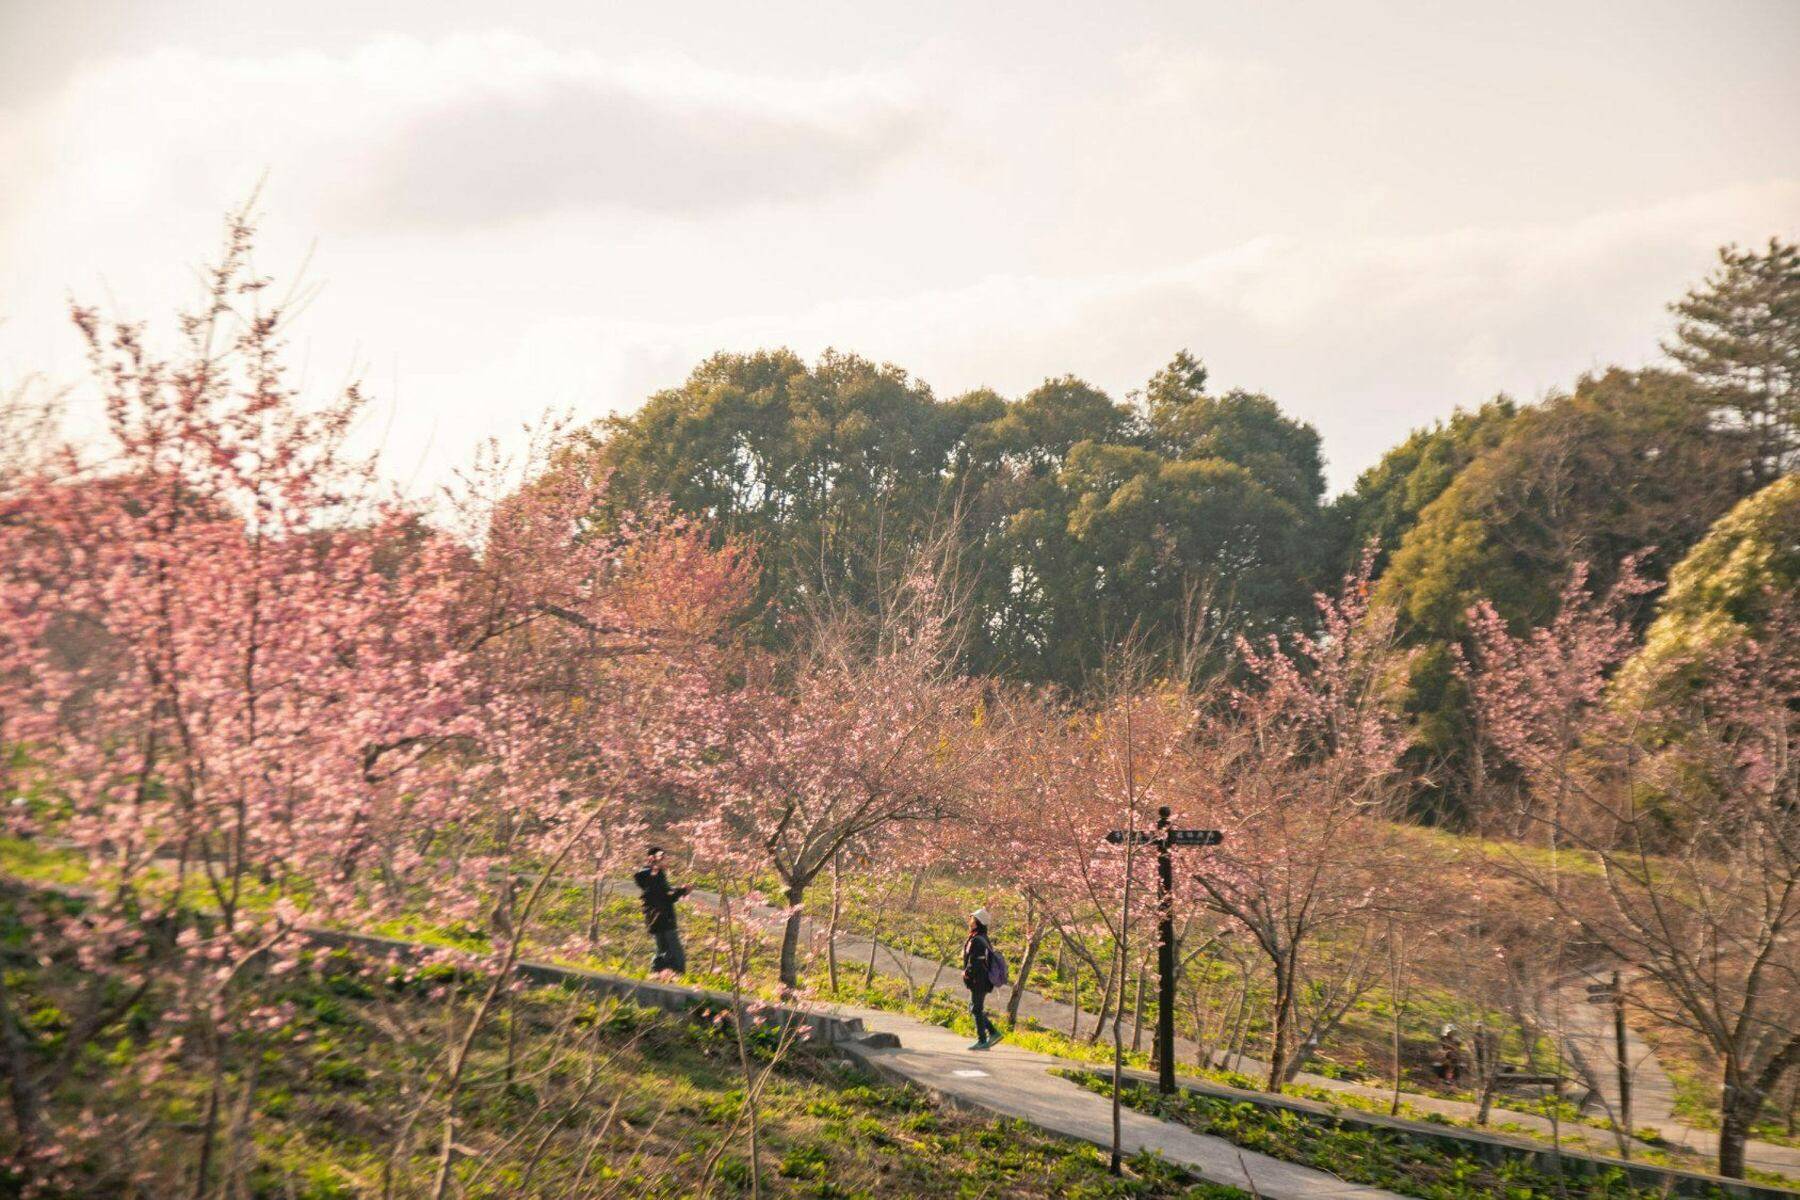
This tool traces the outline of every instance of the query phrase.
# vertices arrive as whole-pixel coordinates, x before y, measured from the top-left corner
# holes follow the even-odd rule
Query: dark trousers
[[[668,970],[678,974],[685,973],[686,957],[676,926],[672,923],[664,927],[660,927],[651,931],[656,945],[656,952],[652,966],[652,973]]]
[[[975,1023],[977,1040],[991,1041],[997,1039],[999,1032],[985,1012],[985,1002],[988,994],[987,990],[970,989],[970,1008]]]

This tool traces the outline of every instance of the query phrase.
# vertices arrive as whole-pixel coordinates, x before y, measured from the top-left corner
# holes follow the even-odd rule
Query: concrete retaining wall
[[[514,966],[515,975],[535,982],[572,987],[671,1012],[713,1013],[733,1010],[733,999],[728,993],[609,974],[536,961],[521,961]],[[791,1006],[758,1001],[756,1009],[774,1023],[784,1025],[793,1022],[810,1031],[809,1042],[831,1045],[867,1036],[861,1018],[839,1016]],[[332,930],[310,930],[306,935],[313,944],[334,948],[345,948],[387,956],[412,958],[431,949],[427,946],[394,938]]]

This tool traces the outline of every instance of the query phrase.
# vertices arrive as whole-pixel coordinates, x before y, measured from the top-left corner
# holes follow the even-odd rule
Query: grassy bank
[[[457,1109],[452,1194],[473,1197],[675,1197],[748,1195],[751,1183],[746,1092],[736,1039],[730,1028],[542,987],[518,994],[478,1039]],[[232,1170],[238,1195],[299,1200],[427,1194],[437,1163],[442,1106],[428,1098],[442,1084],[441,1033],[466,1009],[471,991],[443,979],[402,984],[372,980],[336,955],[319,957],[271,996],[288,1014],[279,1028],[237,1048],[225,1072],[233,1153],[215,1156],[215,1171]],[[1140,1158],[1125,1179],[1109,1176],[1100,1151],[1023,1126],[942,1110],[918,1092],[876,1083],[848,1066],[792,1046],[781,1056],[776,1038],[765,1033],[750,1042],[753,1069],[778,1059],[757,1105],[764,1194],[812,1197],[1190,1197],[1237,1200],[1244,1194],[1204,1184],[1171,1165]],[[199,1054],[178,1053],[151,1089],[135,1095],[115,1093],[133,1058],[165,1048],[125,1039],[100,1047],[60,1100],[129,1114],[133,1137],[82,1148],[67,1196],[132,1193],[121,1172],[136,1167],[158,1182],[154,1194],[192,1193],[209,1066]],[[68,1020],[18,964],[9,965],[20,994],[39,997],[26,1015],[40,1029]],[[1,1194],[28,1182],[17,1176],[0,1184]]]

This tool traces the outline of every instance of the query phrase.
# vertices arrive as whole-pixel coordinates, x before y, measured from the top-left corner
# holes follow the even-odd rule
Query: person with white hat
[[[970,915],[968,936],[963,953],[963,979],[971,994],[971,1011],[976,1027],[977,1041],[970,1046],[970,1050],[986,1050],[1001,1040],[1001,1034],[985,1012],[986,997],[1005,977],[1004,960],[993,946],[988,935],[989,914],[985,908],[978,908]]]

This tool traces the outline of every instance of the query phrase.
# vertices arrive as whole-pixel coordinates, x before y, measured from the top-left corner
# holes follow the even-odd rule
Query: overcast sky
[[[474,443],[549,407],[588,417],[630,409],[714,350],[786,345],[810,357],[830,345],[901,364],[944,397],[984,384],[1012,396],[1069,371],[1123,396],[1183,346],[1205,359],[1217,384],[1262,390],[1322,431],[1336,489],[1411,428],[1502,391],[1529,400],[1603,363],[1651,363],[1669,326],[1664,304],[1706,271],[1716,245],[1800,234],[1800,2],[1580,2],[941,4],[339,2],[0,0],[0,386],[32,373],[73,382],[82,364],[64,309],[69,296],[156,318],[193,291],[193,270],[217,243],[221,214],[265,176],[262,269],[321,284],[294,342],[308,385],[326,390],[359,373],[378,401],[361,436],[384,444],[396,479],[423,488],[466,459]]]

